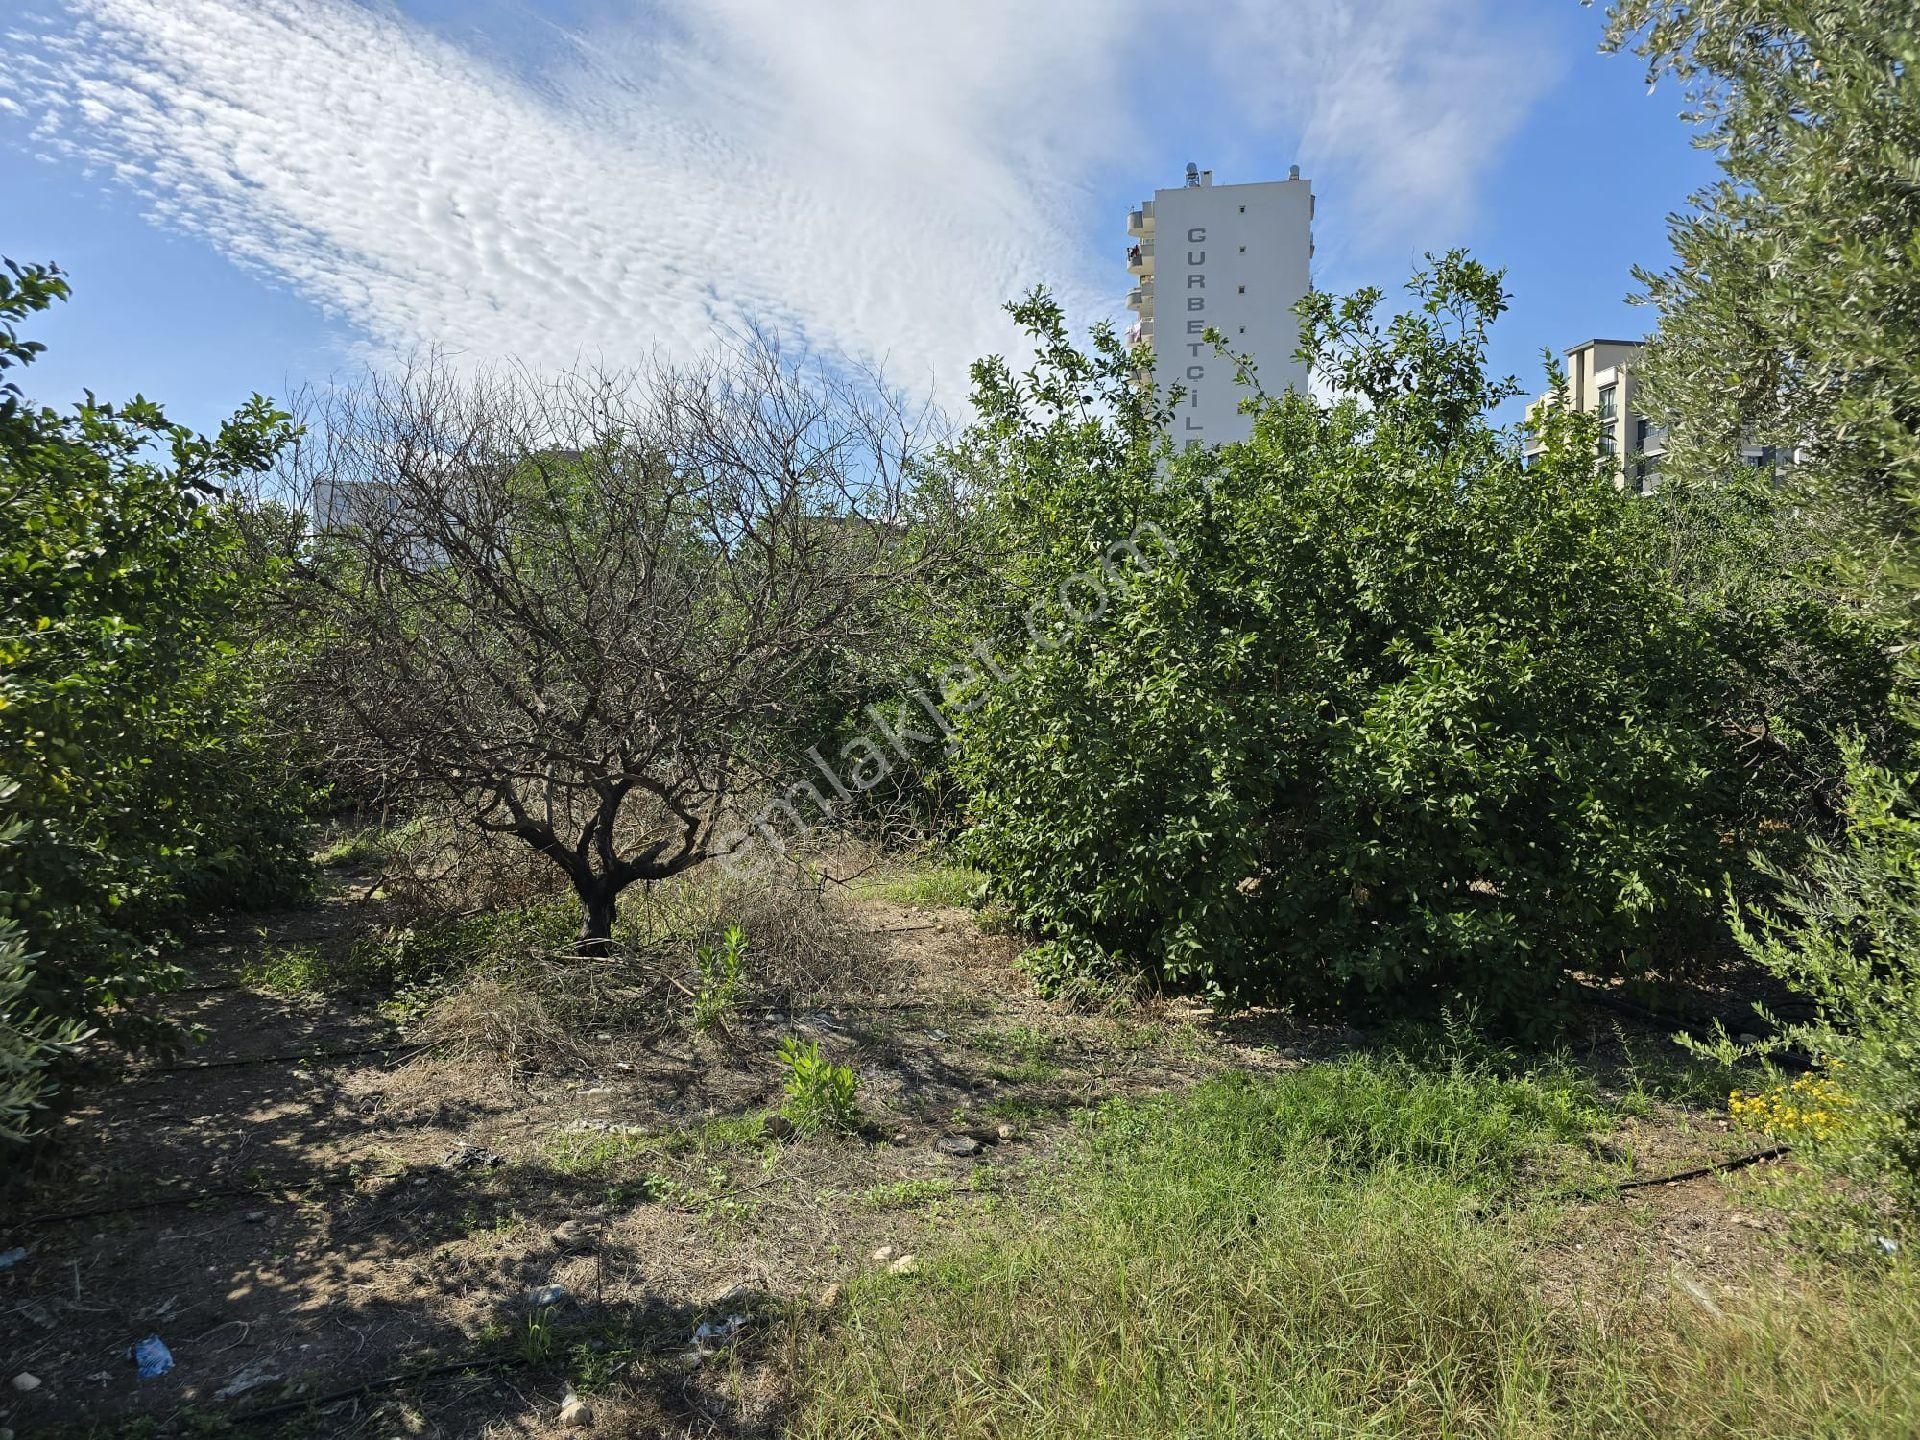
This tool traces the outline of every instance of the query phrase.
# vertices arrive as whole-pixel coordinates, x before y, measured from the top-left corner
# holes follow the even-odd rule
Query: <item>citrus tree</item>
[[[1229,998],[1365,1004],[1470,998],[1490,1011],[1525,1017],[1575,977],[1682,972],[1721,939],[1720,877],[1819,819],[1816,780],[1840,764],[1821,728],[1837,714],[1884,713],[1888,665],[1867,625],[1814,604],[1760,614],[1691,603],[1662,565],[1661,514],[1613,487],[1582,417],[1550,415],[1532,464],[1489,414],[1514,388],[1485,373],[1485,340],[1506,301],[1498,275],[1455,253],[1415,277],[1413,311],[1383,319],[1379,292],[1311,296],[1302,307],[1304,350],[1337,399],[1249,394],[1254,430],[1247,443],[1170,451],[1155,401],[1132,388],[1137,361],[1104,334],[1082,355],[1043,298],[1018,308],[1043,358],[1025,377],[992,362],[979,369],[978,473],[993,477],[986,524],[999,528],[1006,581],[979,621],[1004,647],[1005,682],[983,688],[959,717],[959,768],[970,789],[969,850],[1027,921],[1051,940],[1043,964],[1117,964]],[[1795,668],[1778,666],[1781,630],[1792,633]]]
[[[220,500],[222,486],[269,463],[290,435],[285,419],[258,396],[211,439],[168,421],[159,406],[139,398],[118,407],[89,399],[65,414],[31,404],[11,379],[0,394],[0,921],[12,925],[4,1013],[20,1033],[85,1024],[122,1043],[158,1042],[173,1033],[129,1003],[167,984],[174,972],[165,944],[196,906],[270,901],[298,891],[306,867],[297,796],[259,739],[253,682],[246,665],[247,621],[265,588]],[[9,265],[0,279],[0,370],[30,362],[42,347],[21,335],[20,323],[68,294],[57,269]]]

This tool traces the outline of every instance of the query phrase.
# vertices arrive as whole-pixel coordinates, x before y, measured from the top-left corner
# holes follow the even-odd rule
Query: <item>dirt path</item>
[[[774,1433],[781,1403],[755,1348],[887,1244],[904,1254],[941,1238],[959,1214],[1021,1188],[1066,1128],[1070,1112],[1108,1096],[1181,1085],[1224,1067],[1296,1063],[1268,1034],[1234,1039],[1203,1031],[1204,1012],[1175,1007],[1121,1019],[1063,1014],[1033,999],[1012,964],[1014,943],[979,933],[969,913],[859,901],[852,918],[887,946],[889,985],[854,1000],[742,1021],[725,1043],[614,1032],[581,1038],[585,1066],[511,1079],[503,1066],[418,1054],[398,1027],[345,1000],[279,999],[235,978],[260,944],[338,943],[370,917],[347,891],[315,909],[249,921],[207,938],[190,959],[195,985],[170,1003],[214,1038],[183,1056],[90,1091],[62,1118],[58,1165],[29,1189],[0,1239],[30,1252],[0,1277],[0,1351],[40,1386],[0,1397],[0,1421],[19,1434],[120,1434],[230,1421],[260,1435],[560,1435],[565,1373],[599,1385],[595,1434]],[[774,1048],[793,1032],[858,1070],[865,1133],[835,1139],[773,1140],[759,1119],[781,1099]],[[127,1347],[152,1334],[170,1347],[173,1369],[139,1380]],[[704,1354],[694,1330],[744,1315],[738,1344]],[[314,1412],[303,1403],[366,1387]]]

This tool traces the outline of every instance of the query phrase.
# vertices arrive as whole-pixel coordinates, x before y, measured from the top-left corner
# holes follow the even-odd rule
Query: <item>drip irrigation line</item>
[[[1719,1038],[1720,1029],[1729,1034],[1741,1033],[1738,1026],[1765,1024],[1757,1015],[1728,1024],[1729,1017],[1715,1014],[1690,1017],[1681,1013],[1660,1011],[1608,992],[1588,987],[1587,994],[1601,1005],[1627,1015],[1676,1029],[1696,1040],[1709,1043]],[[1797,1050],[1781,1050],[1768,1057],[1782,1068],[1798,1072],[1813,1070],[1813,1058]]]
[[[324,1051],[306,1051],[264,1056],[241,1057],[156,1068],[127,1075],[122,1083],[140,1083],[162,1077],[222,1069],[289,1063],[311,1063],[405,1050],[409,1052],[408,1058],[429,1048],[425,1045],[406,1046],[400,1042],[383,1043]]]
[[[315,1188],[338,1188],[355,1185],[364,1181],[397,1178],[411,1172],[402,1171],[320,1176],[305,1180],[260,1185],[215,1187],[196,1191],[100,1205],[27,1217],[15,1223],[24,1228],[70,1222],[143,1210],[192,1205],[211,1199],[282,1195]]]
[[[1637,1178],[1616,1182],[1614,1188],[1621,1191],[1677,1183],[1737,1170],[1785,1156],[1791,1152],[1788,1145],[1778,1145],[1745,1155],[1661,1176]]]
[[[296,1398],[237,1413],[230,1417],[234,1423],[246,1423],[311,1409],[329,1407],[391,1387],[456,1374],[499,1369],[521,1368],[529,1363],[523,1356],[495,1355],[454,1361],[398,1372],[320,1396]]]
[[[302,1411],[329,1408],[383,1389],[458,1374],[504,1369],[531,1368],[534,1363],[521,1354],[495,1354],[488,1356],[477,1356],[397,1372],[319,1396],[292,1398],[232,1415],[230,1420],[236,1424],[271,1418]],[[656,1334],[653,1339],[634,1353],[656,1357],[671,1355],[685,1349],[687,1343],[676,1334]]]

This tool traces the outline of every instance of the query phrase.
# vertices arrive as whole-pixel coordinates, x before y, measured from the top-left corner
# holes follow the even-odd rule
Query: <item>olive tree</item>
[[[303,637],[285,679],[321,726],[329,768],[364,785],[449,807],[466,825],[525,843],[561,870],[582,903],[581,948],[591,954],[610,947],[619,895],[634,882],[664,879],[751,842],[751,830],[731,821],[744,798],[793,774],[816,719],[871,655],[898,643],[907,612],[899,597],[939,557],[939,538],[916,523],[917,456],[936,421],[877,380],[787,358],[774,343],[756,337],[706,362],[541,378],[513,368],[465,374],[438,358],[308,400],[307,430],[281,475],[314,518],[296,594]]]
[[[1664,470],[1672,479],[1721,485],[1740,472],[1740,445],[1757,440],[1793,457],[1795,513],[1843,566],[1850,591],[1885,603],[1910,626],[1920,612],[1920,255],[1920,11],[1911,5],[1860,0],[1617,0],[1609,7],[1606,46],[1642,56],[1650,83],[1671,79],[1683,85],[1698,144],[1716,157],[1721,173],[1671,219],[1672,268],[1637,273],[1660,322],[1644,364],[1650,410],[1671,430]]]

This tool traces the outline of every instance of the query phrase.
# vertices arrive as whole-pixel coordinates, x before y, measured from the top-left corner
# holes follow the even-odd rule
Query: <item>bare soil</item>
[[[912,1255],[1020,1191],[1070,1130],[1074,1113],[1110,1097],[1181,1087],[1224,1069],[1281,1070],[1363,1038],[1300,1028],[1271,1013],[1218,1019],[1200,1005],[1160,1001],[1110,1016],[1074,1013],[1036,999],[1016,965],[1017,941],[982,932],[971,913],[856,900],[851,917],[879,945],[882,964],[794,1013],[750,1013],[717,1039],[610,1031],[577,1037],[582,1064],[540,1072],[420,1051],[365,1003],[277,998],[236,981],[247,955],[266,942],[337,944],[378,915],[361,882],[311,909],[233,923],[192,952],[194,987],[169,1002],[213,1037],[178,1059],[133,1067],[76,1097],[38,1174],[7,1192],[0,1251],[24,1244],[29,1256],[0,1274],[0,1348],[7,1376],[31,1373],[38,1389],[0,1389],[0,1423],[19,1435],[245,1434],[335,1436],[543,1436],[573,1434],[560,1420],[568,1373],[586,1388],[596,1436],[777,1435],[783,1419],[780,1346],[831,1311],[834,1287],[885,1246]],[[1675,1273],[1731,1285],[1770,1265],[1763,1227],[1712,1180],[1627,1192],[1579,1210],[1538,1248],[1572,1288],[1595,1251],[1626,1242],[1668,1259]],[[777,1040],[793,1033],[857,1069],[863,1124],[859,1134],[775,1140],[754,1135],[750,1119],[780,1104]],[[1664,1103],[1622,1139],[1621,1173],[1657,1174],[1733,1154],[1744,1144],[1702,1112]],[[160,1378],[139,1380],[128,1347],[152,1334],[166,1342],[176,1363]],[[696,1328],[744,1317],[731,1343],[696,1343]],[[557,1284],[566,1296],[543,1306],[533,1292]]]

